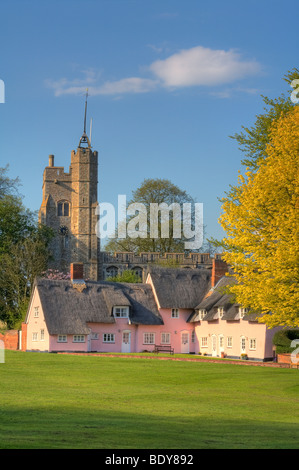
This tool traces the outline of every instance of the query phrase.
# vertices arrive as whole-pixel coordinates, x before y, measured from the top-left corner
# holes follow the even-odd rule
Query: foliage
[[[243,132],[230,137],[236,140],[240,146],[240,150],[245,153],[246,158],[241,163],[252,170],[257,170],[261,161],[267,156],[266,150],[269,140],[269,136],[274,122],[278,121],[278,119],[289,112],[294,107],[294,103],[291,101],[289,96],[282,94],[279,98],[273,99],[263,96],[262,97],[265,105],[264,109],[264,113],[257,116],[254,125],[250,128],[242,126]],[[284,79],[287,83],[289,87],[288,90],[290,94],[293,90],[290,86],[292,81],[299,78],[299,70],[295,68],[285,74]]]
[[[34,280],[34,278],[46,269],[48,260],[50,256],[49,248],[49,243],[53,235],[52,230],[44,226],[39,226],[35,213],[25,208],[19,196],[14,195],[18,179],[12,180],[4,176],[8,167],[0,169],[0,191],[2,191],[0,197],[0,261],[1,265],[0,276],[0,320],[7,323],[8,328],[12,328],[21,322],[25,314]]]
[[[258,170],[248,168],[244,175],[239,175],[239,186],[234,187],[230,194],[222,200],[223,213],[219,220],[227,235],[220,243],[225,251],[224,260],[233,267],[238,283],[229,289],[235,294],[238,302],[245,307],[249,307],[264,314],[261,320],[271,327],[279,325],[299,326],[299,302],[298,283],[299,279],[298,256],[298,227],[299,189],[298,155],[299,141],[299,107],[293,107],[287,114],[283,114],[278,120],[273,122],[264,158],[259,160]]]
[[[18,187],[20,186],[20,182],[19,178],[12,179],[7,176],[8,171],[9,169],[9,165],[5,165],[7,166],[3,168],[0,167],[0,199],[9,194],[12,195],[17,195],[18,193]]]
[[[141,283],[142,281],[140,277],[132,270],[126,270],[114,277],[109,277],[107,280],[110,282],[131,283]]]
[[[30,236],[35,229],[34,216],[31,212],[25,209],[20,199],[11,195],[4,195],[0,200],[0,254],[8,252],[12,244],[15,244],[24,239]]]
[[[41,272],[41,276],[44,278],[54,280],[70,280],[71,277],[69,273],[60,272],[59,270],[51,269],[50,268],[45,271]]]
[[[291,347],[291,342],[295,339],[299,339],[299,330],[297,329],[284,329],[275,333],[274,337],[273,338],[273,343],[276,347],[276,352],[279,353],[290,353],[299,346],[297,346]]]

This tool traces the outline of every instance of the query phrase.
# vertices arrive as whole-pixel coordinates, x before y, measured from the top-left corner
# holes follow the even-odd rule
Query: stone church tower
[[[100,242],[95,230],[98,219],[96,214],[97,200],[98,168],[98,151],[92,151],[90,142],[86,132],[86,120],[87,98],[86,94],[84,124],[84,131],[76,151],[71,151],[71,163],[68,174],[64,172],[64,167],[54,165],[54,155],[49,155],[49,165],[45,168],[43,176],[43,199],[39,213],[39,222],[52,228],[56,234],[52,242],[53,261],[49,267],[65,272],[69,272],[71,263],[83,262],[85,279],[96,280],[101,279],[100,256]]]

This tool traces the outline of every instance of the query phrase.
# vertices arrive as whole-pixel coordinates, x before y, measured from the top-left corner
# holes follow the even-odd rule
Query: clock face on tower
[[[59,229],[59,234],[63,236],[66,236],[68,233],[68,228],[65,226],[60,226]]]

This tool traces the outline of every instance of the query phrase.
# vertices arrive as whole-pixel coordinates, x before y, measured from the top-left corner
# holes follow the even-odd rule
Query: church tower
[[[49,267],[57,269],[63,272],[69,272],[71,263],[83,262],[85,279],[96,280],[100,279],[100,242],[95,230],[98,219],[96,212],[97,205],[98,167],[98,151],[93,151],[86,130],[87,95],[86,93],[84,121],[84,130],[77,149],[71,152],[71,163],[68,174],[64,172],[64,167],[54,166],[54,155],[49,155],[49,165],[45,168],[43,178],[43,199],[39,213],[39,222],[53,228],[55,235],[51,247],[53,259]]]

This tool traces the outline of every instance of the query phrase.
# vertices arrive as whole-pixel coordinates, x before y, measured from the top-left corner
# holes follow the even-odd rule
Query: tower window
[[[59,202],[57,208],[57,215],[60,216],[69,216],[69,203],[67,202]]]

